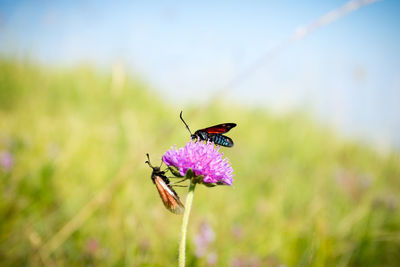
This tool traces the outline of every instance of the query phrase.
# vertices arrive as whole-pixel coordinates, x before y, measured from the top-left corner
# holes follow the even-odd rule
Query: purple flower
[[[206,184],[221,184],[232,185],[233,170],[229,161],[227,158],[223,159],[223,153],[219,151],[220,147],[217,147],[209,141],[205,142],[197,140],[192,140],[185,145],[185,147],[177,149],[176,145],[166,152],[163,156],[163,160],[167,165],[176,167],[183,177],[190,168],[196,176],[203,176],[202,182]]]
[[[12,154],[7,151],[3,151],[5,152],[2,152],[0,158],[0,163],[1,167],[5,173],[11,171],[14,162]]]

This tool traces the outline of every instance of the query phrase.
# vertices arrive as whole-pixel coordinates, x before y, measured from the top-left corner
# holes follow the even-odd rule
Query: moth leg
[[[167,168],[162,171],[166,173],[169,171],[171,172],[170,168],[167,166]],[[177,178],[180,178],[180,177],[177,177]],[[174,178],[174,177],[171,177]],[[176,177],[176,176],[175,176]]]
[[[181,180],[173,183],[170,183],[170,185],[178,184],[179,183],[183,182],[187,180],[186,178],[185,178]],[[176,178],[178,178],[177,176]]]

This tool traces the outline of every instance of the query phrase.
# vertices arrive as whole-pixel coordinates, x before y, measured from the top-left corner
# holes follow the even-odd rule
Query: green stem
[[[191,178],[190,182],[187,197],[186,196],[185,210],[183,216],[182,224],[181,229],[181,237],[179,251],[179,267],[184,267],[185,265],[185,256],[186,240],[187,230],[189,219],[192,204],[194,195],[194,191],[197,183],[193,183]]]

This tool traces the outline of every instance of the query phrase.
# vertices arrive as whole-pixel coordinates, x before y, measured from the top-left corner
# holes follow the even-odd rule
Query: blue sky
[[[300,27],[311,23],[326,13],[343,5],[347,1],[200,1],[196,2],[170,1],[116,1],[112,2],[92,1],[0,1],[0,53],[20,57],[27,56],[49,65],[74,65],[83,62],[90,62],[107,69],[117,62],[123,65],[131,72],[142,76],[164,96],[184,101],[206,101],[254,62],[288,38]],[[283,48],[266,60],[263,65],[240,83],[226,91],[228,99],[252,106],[262,106],[279,113],[305,106],[318,118],[338,128],[345,134],[360,136],[380,145],[387,146],[400,143],[400,16],[400,1],[390,0],[375,3],[357,10],[310,34],[304,39]]]

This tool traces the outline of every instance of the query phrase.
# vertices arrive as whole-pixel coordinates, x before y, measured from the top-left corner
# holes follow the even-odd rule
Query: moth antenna
[[[190,134],[191,136],[192,134],[190,130],[189,127],[184,120],[182,116],[183,111],[180,112],[180,117],[183,122],[185,125]]]
[[[152,169],[153,167],[150,162],[149,154],[147,152],[146,155],[148,160],[144,162],[147,163]]]

